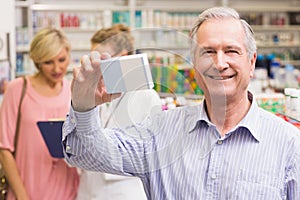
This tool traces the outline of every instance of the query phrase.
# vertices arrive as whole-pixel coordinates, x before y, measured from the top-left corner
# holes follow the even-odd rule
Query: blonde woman
[[[46,28],[39,31],[34,37],[30,47],[30,57],[33,61],[37,69],[37,73],[25,77],[27,81],[27,88],[21,108],[22,118],[21,117],[19,137],[15,155],[11,154],[15,151],[14,146],[15,127],[17,117],[17,113],[23,82],[23,78],[17,78],[10,82],[5,92],[0,112],[0,160],[7,177],[10,187],[7,198],[9,200],[17,199],[28,200],[54,199],[57,200],[72,200],[76,198],[79,182],[79,177],[76,169],[67,165],[63,159],[53,158],[49,152],[37,125],[37,121],[43,121],[55,118],[60,118],[65,117],[70,105],[70,83],[64,79],[70,60],[70,43],[62,31],[52,28]]]

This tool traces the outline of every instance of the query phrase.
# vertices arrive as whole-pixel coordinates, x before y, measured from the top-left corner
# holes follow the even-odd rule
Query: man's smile
[[[237,75],[235,73],[234,75],[220,76],[208,75],[206,74],[205,76],[215,80],[225,80],[233,78],[233,77]]]

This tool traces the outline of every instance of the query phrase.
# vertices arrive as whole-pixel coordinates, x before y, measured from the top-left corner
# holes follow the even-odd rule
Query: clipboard
[[[38,121],[37,124],[40,131],[43,137],[49,151],[52,157],[57,158],[64,158],[62,142],[62,128],[64,121],[62,120],[58,120],[60,121]]]

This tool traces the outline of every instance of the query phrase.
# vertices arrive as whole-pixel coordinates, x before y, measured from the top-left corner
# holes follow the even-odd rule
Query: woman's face
[[[55,57],[50,60],[40,63],[40,73],[49,81],[53,83],[58,83],[62,81],[67,71],[67,67],[68,67],[70,61],[70,57],[69,53],[66,48],[63,48],[59,54]]]

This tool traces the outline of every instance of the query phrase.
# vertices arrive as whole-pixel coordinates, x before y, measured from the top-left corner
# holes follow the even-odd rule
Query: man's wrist
[[[71,100],[71,105],[74,111],[79,112],[87,112],[95,108],[97,106],[93,105],[95,106],[89,106],[85,105],[81,106],[76,104]]]

